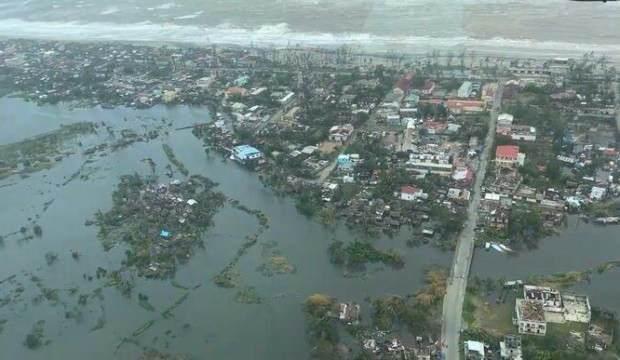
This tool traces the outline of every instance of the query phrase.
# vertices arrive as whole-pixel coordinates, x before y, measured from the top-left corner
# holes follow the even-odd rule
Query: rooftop
[[[497,146],[496,151],[496,158],[506,158],[515,159],[518,157],[519,151],[519,146],[513,145],[500,145],[502,146]]]
[[[542,303],[536,301],[523,299],[516,299],[517,311],[517,315],[519,320],[527,321],[540,322],[545,322],[544,312]]]

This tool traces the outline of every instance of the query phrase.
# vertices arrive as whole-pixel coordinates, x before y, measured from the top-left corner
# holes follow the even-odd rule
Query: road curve
[[[442,352],[444,360],[459,360],[461,352],[460,341],[460,334],[462,327],[462,310],[470,267],[474,251],[474,232],[478,217],[478,210],[480,203],[482,186],[494,141],[495,135],[495,127],[503,91],[503,81],[500,80],[490,114],[488,134],[485,140],[483,152],[480,157],[473,190],[473,195],[467,210],[467,218],[458,239],[446,292],[443,303],[442,322]]]

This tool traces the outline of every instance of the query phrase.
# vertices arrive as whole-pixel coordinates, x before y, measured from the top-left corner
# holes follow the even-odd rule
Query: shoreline
[[[404,51],[400,52],[387,49],[382,50],[362,48],[354,44],[344,42],[327,46],[316,46],[311,44],[291,46],[262,45],[250,44],[246,45],[235,43],[206,43],[174,41],[128,40],[86,39],[77,40],[30,37],[11,37],[0,34],[0,41],[26,41],[89,44],[118,44],[144,46],[157,48],[165,46],[177,48],[205,48],[215,46],[227,49],[247,50],[249,49],[287,51],[300,51],[298,50],[329,53],[346,46],[358,50],[351,52],[351,56],[356,56],[381,59],[388,59],[392,57],[403,57],[407,60],[418,60],[433,58],[441,60],[447,58],[450,53],[455,62],[461,53],[465,53],[466,63],[470,63],[474,60],[488,58],[492,60],[508,61],[513,60],[530,60],[541,61],[556,58],[563,58],[578,59],[592,52],[581,52],[577,50],[567,50],[561,53],[541,49],[528,51],[527,53],[510,48],[460,47],[434,48]],[[620,53],[614,56],[601,52],[594,52],[594,55],[605,56],[609,64],[620,65]],[[430,53],[439,51],[439,55],[435,56]]]
[[[153,46],[169,45],[183,47],[201,47],[216,46],[247,48],[274,49],[295,48],[333,50],[343,46],[349,46],[354,54],[377,56],[392,54],[417,57],[426,55],[437,50],[445,54],[450,52],[457,56],[464,51],[469,55],[473,52],[480,56],[494,56],[500,58],[529,59],[546,59],[556,57],[579,58],[585,53],[595,52],[595,54],[605,55],[613,64],[620,64],[620,45],[612,43],[582,43],[557,40],[539,40],[524,38],[506,38],[490,36],[483,38],[466,35],[457,35],[449,37],[440,37],[409,35],[380,35],[362,32],[299,32],[290,29],[286,23],[272,25],[268,24],[252,29],[230,26],[209,26],[166,24],[147,22],[124,24],[120,23],[102,22],[82,23],[72,22],[33,21],[11,18],[0,20],[0,40],[21,39],[44,41],[63,41],[85,43],[126,43]]]

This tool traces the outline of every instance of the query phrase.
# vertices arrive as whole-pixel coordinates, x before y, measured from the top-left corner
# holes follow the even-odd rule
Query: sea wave
[[[116,6],[111,6],[107,8],[100,12],[100,15],[109,15],[114,14],[119,12],[121,10]]]
[[[125,24],[102,22],[56,22],[28,21],[20,19],[0,19],[0,36],[11,38],[21,38],[82,41],[117,41],[191,43],[200,45],[213,44],[253,45],[268,46],[308,46],[329,47],[345,44],[357,46],[369,50],[394,50],[406,52],[418,52],[430,49],[461,48],[515,52],[534,53],[538,52],[555,53],[581,53],[594,51],[615,57],[620,56],[620,44],[588,44],[557,41],[538,41],[530,39],[482,38],[475,38],[467,36],[443,37],[419,36],[388,36],[365,33],[343,33],[295,32],[285,23],[266,25],[251,29],[243,28],[228,23],[212,27],[204,27],[195,25],[163,24],[148,22]]]

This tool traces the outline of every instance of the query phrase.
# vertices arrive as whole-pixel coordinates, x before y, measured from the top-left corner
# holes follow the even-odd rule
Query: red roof
[[[418,192],[418,189],[414,187],[410,186],[404,186],[402,187],[401,188],[401,193],[412,194],[414,194]]]
[[[504,145],[502,146],[497,146],[496,151],[496,158],[508,159],[512,159],[516,160],[518,156],[519,152],[519,146],[513,145]]]

